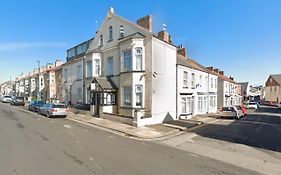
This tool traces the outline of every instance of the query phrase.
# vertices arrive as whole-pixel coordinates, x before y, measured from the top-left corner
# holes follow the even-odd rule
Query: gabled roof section
[[[203,66],[197,62],[189,58],[183,56],[179,54],[177,54],[177,64],[180,65],[194,69],[208,73],[207,69]]]
[[[97,83],[102,90],[105,91],[116,91],[117,89],[116,85],[113,82],[113,81],[106,77],[94,77],[92,81],[92,83]]]
[[[275,74],[270,76],[273,78],[280,86],[281,82],[281,74]]]

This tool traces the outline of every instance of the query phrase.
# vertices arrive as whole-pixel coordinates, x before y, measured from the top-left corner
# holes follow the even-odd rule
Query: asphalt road
[[[8,104],[0,104],[0,174],[11,175],[65,175],[112,174],[116,175],[143,174],[159,174],[163,175],[168,174],[193,174],[197,175],[210,174],[227,174],[236,175],[256,174],[255,172],[212,159],[196,155],[183,151],[150,142],[139,141],[109,133],[99,129],[74,122],[61,118],[50,119],[36,114],[31,114],[21,109],[9,106]]]
[[[213,124],[209,124],[201,128],[191,131],[201,136],[198,139],[210,138],[229,142],[242,144],[262,149],[266,151],[270,151],[281,152],[281,110],[275,107],[261,106],[261,108],[256,110],[249,110],[248,116],[243,118],[240,120],[222,120]]]

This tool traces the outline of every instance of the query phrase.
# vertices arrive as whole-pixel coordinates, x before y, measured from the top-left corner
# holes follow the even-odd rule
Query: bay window
[[[130,106],[132,105],[131,100],[132,102],[132,87],[130,86],[124,86],[123,89],[123,105],[126,106]]]
[[[123,52],[123,72],[130,71],[132,70],[132,52],[131,50],[127,50]]]
[[[137,47],[136,50],[136,70],[142,70],[142,65],[143,53],[143,49],[141,47]]]

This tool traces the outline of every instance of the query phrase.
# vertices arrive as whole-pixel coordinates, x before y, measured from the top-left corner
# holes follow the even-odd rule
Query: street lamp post
[[[40,93],[39,89],[40,85],[39,87],[40,77],[40,60],[37,60],[38,66],[38,76],[37,89],[37,99],[40,99]]]

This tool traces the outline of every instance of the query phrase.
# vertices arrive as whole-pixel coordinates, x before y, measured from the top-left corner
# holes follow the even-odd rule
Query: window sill
[[[113,39],[107,41],[108,43],[113,41]]]

